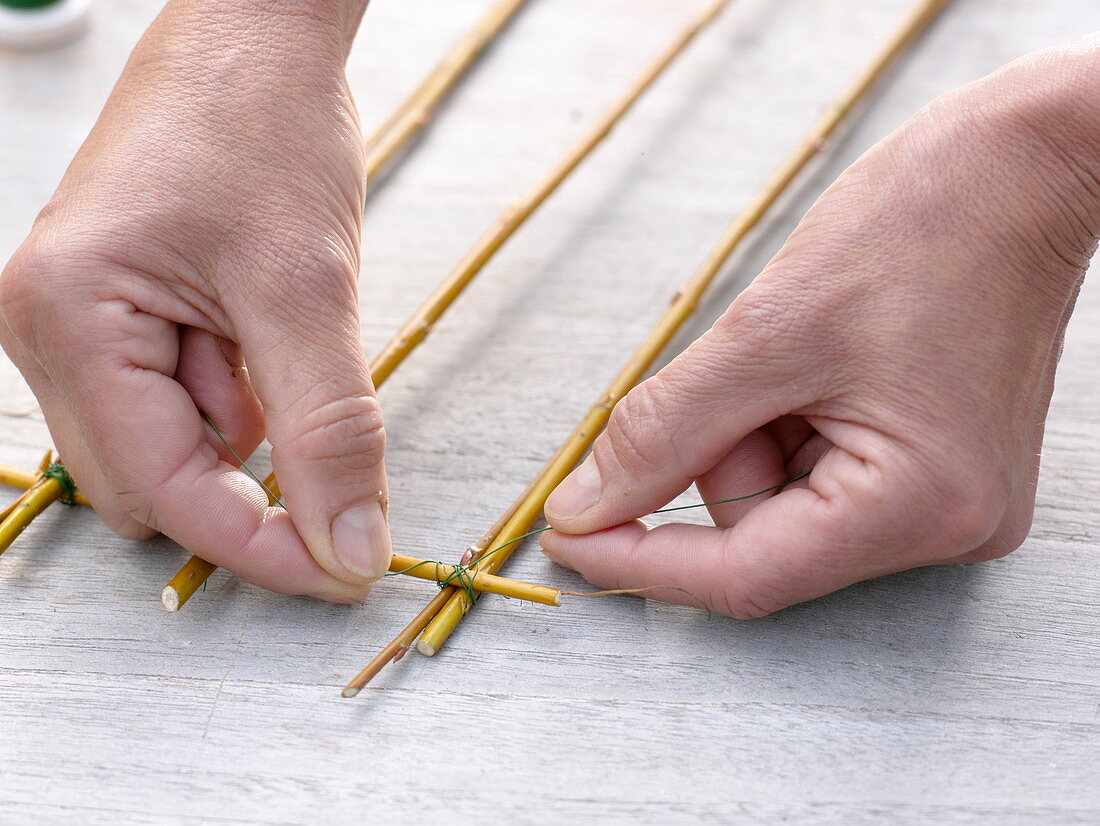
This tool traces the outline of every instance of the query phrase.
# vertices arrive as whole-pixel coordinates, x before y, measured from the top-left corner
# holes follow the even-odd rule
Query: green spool
[[[4,7],[16,9],[35,9],[57,4],[64,0],[0,0],[0,7]]]

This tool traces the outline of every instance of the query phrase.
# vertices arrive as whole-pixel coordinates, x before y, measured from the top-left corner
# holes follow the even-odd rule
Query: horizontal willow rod
[[[631,85],[627,91],[535,186],[522,200],[506,210],[389,342],[369,367],[376,387],[380,387],[391,374],[427,336],[437,322],[501,247],[515,232],[602,141],[642,95],[687,47],[694,39],[733,0],[714,0],[661,54]],[[162,602],[166,593],[178,597],[177,611],[217,568],[193,556],[162,591]],[[271,475],[266,482],[270,486],[275,479]]]
[[[464,568],[433,561],[422,560],[399,554],[394,554],[389,567],[389,572],[445,584],[467,582],[474,590],[552,606],[559,606],[561,602],[561,590],[549,586],[513,580],[473,570],[466,573]]]
[[[389,565],[390,574],[402,575],[443,584],[459,583],[459,587],[468,587],[474,590],[551,606],[559,606],[561,602],[561,590],[548,586],[509,579],[478,571],[467,571],[465,567],[448,565],[437,561],[420,559],[400,554],[394,554]],[[161,596],[167,610],[172,611],[178,610],[178,594],[166,594]]]
[[[615,404],[640,381],[683,323],[694,310],[700,297],[739,244],[812,158],[816,156],[846,116],[889,66],[951,0],[922,0],[837,101],[821,118],[783,163],[745,211],[735,219],[701,267],[687,283],[643,342],[565,443],[565,449],[546,465],[538,476],[535,489],[521,504],[498,538],[501,544],[508,543],[527,532],[541,515],[545,500],[581,458],[608,421]],[[469,596],[456,590],[434,619],[428,624],[417,645],[418,652],[430,656],[438,652],[471,606]],[[499,570],[520,543],[514,543],[491,555],[476,569],[491,572]]]

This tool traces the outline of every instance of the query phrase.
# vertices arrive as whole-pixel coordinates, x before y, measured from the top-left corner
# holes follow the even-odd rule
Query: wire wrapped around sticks
[[[418,635],[424,630],[438,611],[451,598],[446,588],[428,604],[407,627],[344,687],[341,695],[348,698],[356,696],[389,662],[397,662],[402,658]],[[653,513],[660,514],[730,503],[752,499],[783,488],[808,477],[811,472],[806,472],[787,481],[749,494],[718,501],[664,508]],[[593,592],[559,591],[559,596],[573,596],[590,598],[618,595],[643,595],[648,592],[662,588],[682,589],[675,586],[654,585],[640,588],[608,589]],[[467,570],[478,562],[483,562],[509,545],[513,545],[550,528],[540,528],[517,537],[478,556],[476,562],[465,566]],[[478,596],[469,591],[467,595],[473,603]],[[441,581],[441,589],[446,584]]]
[[[87,500],[79,494],[75,484],[63,465],[56,459],[51,449],[43,456],[37,475],[27,474],[6,467],[0,477],[0,481],[25,488],[25,492],[0,512],[0,554],[4,553],[31,523],[34,519],[55,502],[60,501],[68,505],[87,504]]]

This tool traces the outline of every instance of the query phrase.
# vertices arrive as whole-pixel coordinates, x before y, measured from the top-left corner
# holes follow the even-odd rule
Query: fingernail
[[[578,516],[599,502],[602,491],[602,482],[597,464],[591,455],[558,486],[547,500],[545,507],[547,514],[553,518],[568,519]]]
[[[371,579],[379,579],[387,572],[392,554],[392,549],[389,528],[379,502],[352,507],[336,516],[332,524],[332,536],[334,549],[337,557],[352,573]]]

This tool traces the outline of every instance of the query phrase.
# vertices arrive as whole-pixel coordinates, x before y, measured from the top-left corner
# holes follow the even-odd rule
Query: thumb
[[[388,490],[384,465],[385,437],[382,415],[360,340],[357,303],[350,283],[335,302],[316,295],[297,304],[293,313],[283,313],[277,329],[267,319],[250,333],[241,332],[242,345],[255,389],[263,407],[274,465],[284,502],[301,537],[318,564],[333,576],[353,584],[378,579],[387,571],[392,552],[387,517]],[[342,287],[348,279],[335,279]]]
[[[667,503],[710,470],[751,432],[797,406],[783,390],[793,384],[783,367],[786,358],[762,359],[747,349],[755,335],[742,335],[735,302],[728,315],[662,370],[632,390],[614,409],[605,432],[595,441],[591,455],[559,485],[546,501],[545,514],[552,528],[563,534],[583,534],[602,530],[645,515]]]

